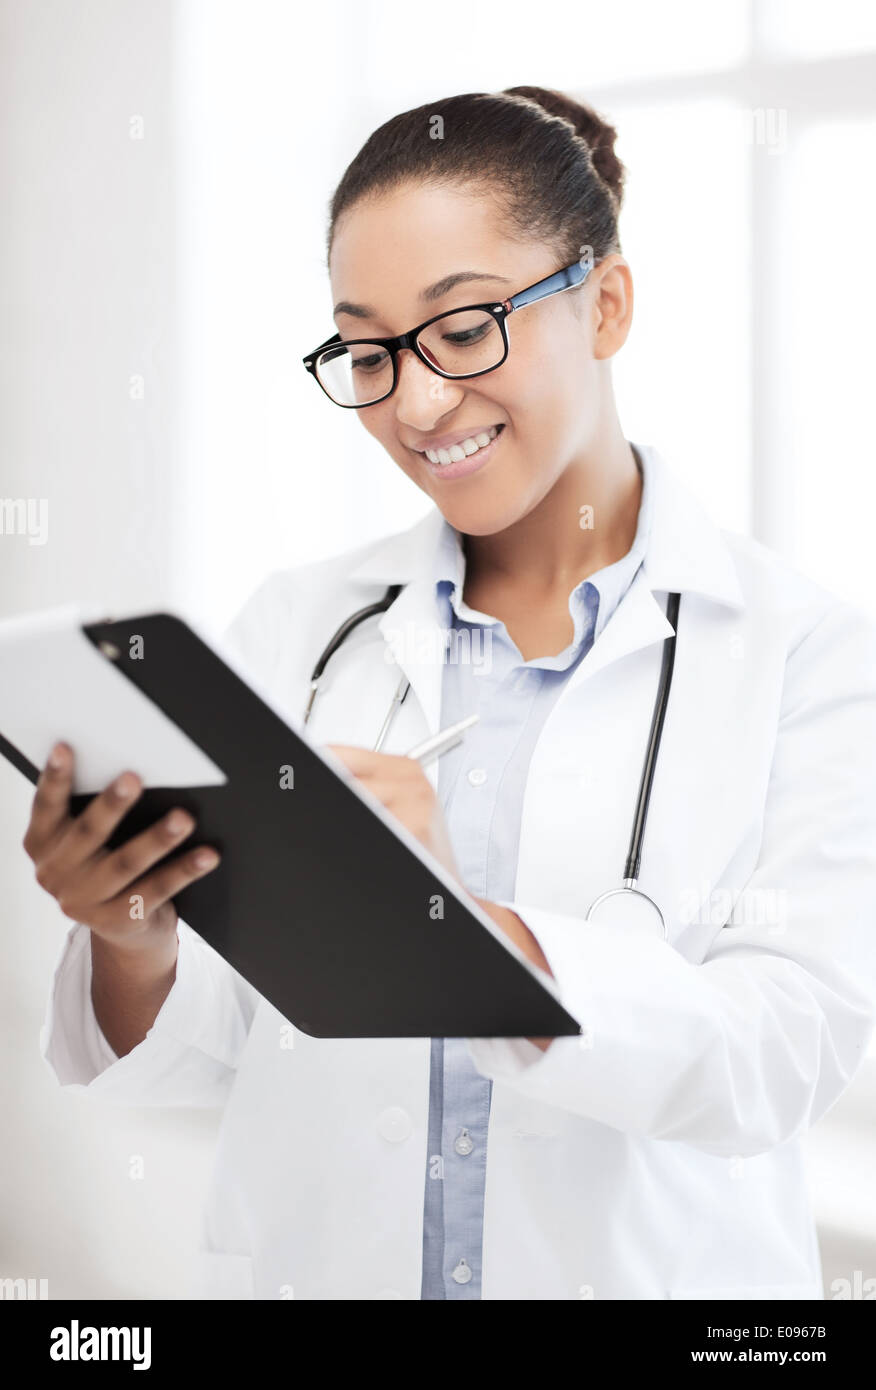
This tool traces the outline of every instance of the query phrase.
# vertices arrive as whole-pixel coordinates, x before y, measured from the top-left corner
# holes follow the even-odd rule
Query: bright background
[[[876,10],[864,0],[694,0],[510,3],[411,5],[408,0],[341,0],[310,7],[274,0],[0,0],[0,494],[49,500],[49,544],[0,536],[0,616],[77,598],[121,613],[169,603],[218,631],[267,571],[341,550],[414,521],[426,504],[349,413],[331,408],[299,365],[303,353],[333,330],[323,251],[327,203],[345,165],[373,127],[396,111],[456,92],[529,83],[562,88],[591,102],[616,124],[629,177],[620,234],[636,283],[635,329],[614,370],[626,437],[658,446],[723,525],[750,533],[876,617],[872,532],[875,449],[864,411],[873,394],[876,214]],[[179,1297],[216,1137],[213,1115],[106,1110],[58,1089],[36,1048],[52,967],[67,924],[36,886],[20,846],[30,795],[7,765],[0,767],[0,867],[4,905],[0,1026],[10,1061],[0,1081],[5,1127],[0,1276],[49,1278],[51,1296]],[[870,1058],[851,1089],[807,1140],[828,1292],[833,1279],[876,1278],[876,1059]],[[144,1178],[131,1178],[133,1157],[142,1157]]]

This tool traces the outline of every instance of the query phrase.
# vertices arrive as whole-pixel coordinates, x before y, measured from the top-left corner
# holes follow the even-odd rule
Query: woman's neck
[[[568,467],[541,503],[514,525],[494,535],[465,536],[466,568],[466,590],[482,592],[492,584],[519,586],[542,595],[557,591],[567,595],[583,579],[623,557],[630,549],[635,537],[643,483],[631,445],[621,435],[608,453],[600,450],[599,457],[585,455]]]

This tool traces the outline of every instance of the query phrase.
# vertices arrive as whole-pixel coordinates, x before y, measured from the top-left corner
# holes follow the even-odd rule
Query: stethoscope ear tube
[[[400,680],[372,751],[379,752],[382,747],[397,710],[403,703],[410,689],[410,681],[403,675]]]
[[[307,724],[319,687],[319,682],[325,668],[331,658],[355,627],[372,616],[385,612],[400,594],[403,586],[399,584],[389,585],[383,597],[350,615],[339,627],[322,652],[313,669],[310,680],[310,692],[302,723]]]
[[[340,626],[319,658],[311,674],[311,683],[318,682],[328,662],[356,626],[370,617],[386,611],[400,593],[403,585],[390,585],[382,599],[364,607],[348,617]]]

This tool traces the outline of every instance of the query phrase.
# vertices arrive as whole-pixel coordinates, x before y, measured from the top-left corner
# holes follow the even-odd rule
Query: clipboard
[[[202,844],[214,844],[223,856],[220,865],[174,898],[179,915],[291,1023],[316,1038],[427,1037],[555,1037],[581,1034],[579,1024],[560,1002],[552,980],[530,963],[432,855],[361,786],[338,759],[292,728],[270,703],[179,616],[160,612],[128,619],[87,622],[63,612],[28,651],[32,682],[27,717],[16,715],[33,755],[14,736],[3,694],[16,680],[17,651],[21,673],[32,619],[0,623],[0,752],[32,782],[51,744],[60,738],[99,765],[102,731],[113,730],[116,741],[143,716],[160,722],[161,736],[185,738],[173,766],[187,760],[200,785],[151,785],[138,766],[138,746],[124,743],[125,759],[105,780],[130,766],[147,785],[108,843],[113,849],[178,805],[196,818],[196,831],[168,859]],[[75,741],[32,705],[41,701],[34,654],[63,651],[50,676],[94,732]],[[103,782],[74,791],[70,810],[78,815]],[[103,692],[100,706],[87,707],[93,680]],[[112,723],[127,700],[127,724]]]

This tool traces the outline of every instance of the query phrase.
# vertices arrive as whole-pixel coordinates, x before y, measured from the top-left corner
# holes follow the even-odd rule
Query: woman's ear
[[[594,334],[593,345],[594,358],[604,360],[613,357],[624,344],[631,328],[633,309],[633,283],[629,265],[620,254],[614,253],[599,263],[592,273],[595,280],[588,301],[591,307],[591,319]]]

